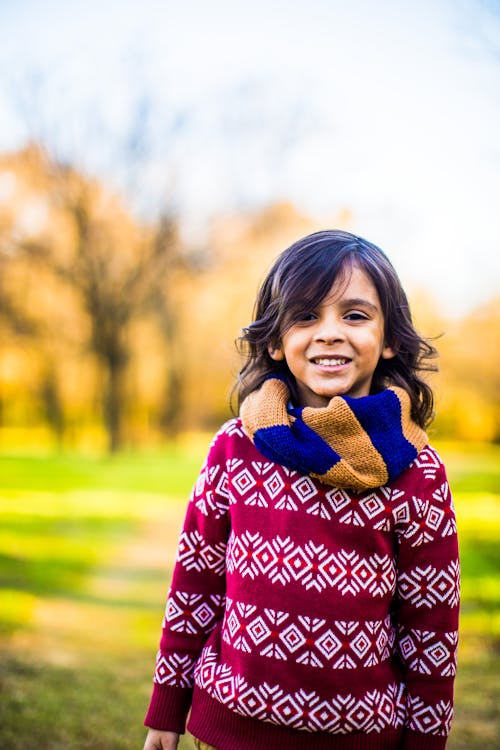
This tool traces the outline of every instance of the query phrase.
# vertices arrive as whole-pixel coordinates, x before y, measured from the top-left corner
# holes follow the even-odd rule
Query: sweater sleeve
[[[166,608],[159,650],[157,655],[152,697],[144,723],[147,727],[181,733],[185,731],[186,717],[190,707],[196,662],[209,635],[223,615],[225,596],[225,552],[229,533],[227,479],[224,450],[225,436],[223,427],[215,438],[191,495],[178,546],[176,560]]]
[[[456,669],[456,652],[458,635],[459,583],[459,563],[455,513],[445,470],[437,454],[433,449],[426,447],[418,456],[410,472],[417,472],[417,480],[410,491],[400,492],[400,503],[395,497],[395,516],[398,539],[398,572],[396,597],[398,637],[397,644],[404,671],[407,690],[404,750],[443,750],[449,733],[453,711],[453,686]]]

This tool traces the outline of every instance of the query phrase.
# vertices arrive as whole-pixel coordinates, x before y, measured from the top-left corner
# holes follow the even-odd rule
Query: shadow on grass
[[[142,724],[151,686],[150,665],[137,657],[70,668],[32,662],[0,653],[0,747],[12,750],[23,750],[30,745],[30,738],[35,740],[37,750],[58,750],[64,748],[75,750],[141,750],[146,732]],[[473,662],[462,664],[457,683],[456,717],[448,746],[449,750],[486,750],[498,747],[497,700],[496,678],[499,658],[492,659],[489,646],[485,647],[481,661],[481,687],[477,681],[478,664]],[[180,750],[193,750],[193,745],[189,736],[181,737]]]
[[[74,518],[69,518],[65,516],[52,516],[48,518],[44,516],[30,515],[25,517],[17,515],[10,517],[4,513],[2,520],[2,534],[11,533],[21,536],[26,535],[34,535],[42,537],[55,535],[61,539],[82,540],[88,541],[89,545],[93,544],[97,541],[107,540],[123,536],[133,531],[137,524],[133,519],[115,517],[111,519],[103,517],[81,516]]]
[[[34,742],[37,750],[57,750],[67,748],[74,750],[140,750],[143,746],[146,732],[143,722],[151,685],[151,675],[144,663],[123,660],[122,664],[87,665],[75,668],[36,664],[0,653],[0,747],[12,750],[24,750]],[[188,737],[182,737],[179,750],[192,750],[193,746]]]
[[[87,588],[90,576],[105,577],[111,584],[154,583],[167,583],[169,571],[143,568],[139,570],[132,568],[95,565],[79,560],[63,559],[46,559],[34,561],[23,558],[0,554],[0,588],[32,594],[36,596],[68,600],[113,607],[133,608],[141,611],[158,609],[158,602],[148,602],[143,598],[98,596]]]
[[[498,640],[485,638],[484,634],[480,634],[480,647],[476,651],[476,656],[472,658],[460,659],[455,690],[455,715],[452,734],[446,750],[492,750],[500,747],[500,727],[498,721],[498,675],[500,668],[500,652]],[[469,652],[473,643],[467,644],[467,636],[462,639],[462,644]]]
[[[0,555],[0,588],[10,591],[14,600],[17,592],[43,598],[62,599],[114,607],[133,608],[141,611],[152,609],[156,604],[136,593],[142,585],[162,584],[166,591],[168,570],[161,570],[150,567],[136,566],[113,562],[113,546],[134,537],[140,524],[137,520],[126,518],[81,517],[73,519],[32,515],[2,518],[2,538],[11,541]],[[127,595],[111,596],[96,590],[94,584],[97,579],[106,580],[108,593],[115,586],[119,590],[131,588]],[[10,632],[22,626],[11,621],[2,625],[1,630]],[[15,600],[11,603],[15,611]]]

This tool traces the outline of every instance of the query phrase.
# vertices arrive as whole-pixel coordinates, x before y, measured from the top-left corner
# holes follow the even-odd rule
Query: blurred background
[[[460,525],[464,599],[455,727],[449,748],[499,748],[498,706],[500,473],[500,274],[498,220],[500,188],[500,5],[497,0],[424,0],[420,2],[315,0],[211,0],[163,0],[0,0],[0,684],[0,746],[17,749],[36,737],[38,748],[142,748],[142,722],[176,542],[187,497],[214,430],[231,415],[228,396],[239,365],[233,341],[250,318],[256,289],[277,254],[299,237],[322,228],[342,227],[381,245],[393,262],[410,297],[417,328],[440,349],[439,373],[432,376],[438,414],[429,434],[448,465]]]

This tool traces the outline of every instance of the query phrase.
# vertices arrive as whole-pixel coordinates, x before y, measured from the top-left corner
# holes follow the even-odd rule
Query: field
[[[33,746],[40,750],[141,750],[144,739],[143,716],[147,704],[166,591],[185,502],[206,447],[206,441],[197,439],[190,444],[179,444],[162,453],[98,458],[60,455],[0,455],[0,747],[18,750]],[[500,631],[500,552],[500,448],[447,444],[438,446],[448,466],[459,520],[463,578],[463,599],[455,723],[448,747],[452,750],[488,750],[500,747],[499,719],[500,685],[498,679]],[[181,749],[193,748],[189,738],[182,738]]]

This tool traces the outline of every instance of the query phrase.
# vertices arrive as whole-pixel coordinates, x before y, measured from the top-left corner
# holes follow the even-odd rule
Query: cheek
[[[371,332],[371,334],[364,337],[362,341],[359,342],[360,347],[364,352],[367,357],[370,357],[377,361],[381,358],[384,351],[384,339],[380,332]]]
[[[282,348],[286,356],[292,356],[296,353],[302,351],[305,345],[304,338],[298,332],[294,332],[289,335],[285,335],[282,340]]]

